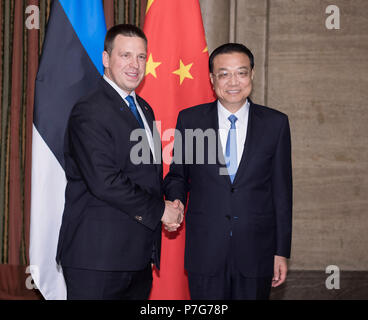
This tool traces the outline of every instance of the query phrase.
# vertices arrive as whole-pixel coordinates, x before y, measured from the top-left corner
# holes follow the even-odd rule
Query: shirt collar
[[[126,102],[126,97],[129,95],[117,85],[114,81],[110,79],[104,74],[103,77],[118,93]],[[136,100],[136,96],[135,91],[133,91],[129,94],[134,98],[135,102],[137,102]]]
[[[248,99],[247,99],[243,106],[235,113],[234,114],[238,119],[238,121],[242,122],[246,121],[246,117],[249,110],[249,108],[250,104]],[[229,116],[233,114],[225,108],[218,99],[217,103],[219,115],[220,118],[224,119],[228,119]]]

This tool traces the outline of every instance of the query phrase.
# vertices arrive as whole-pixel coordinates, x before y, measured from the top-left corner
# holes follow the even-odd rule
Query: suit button
[[[135,216],[135,217],[138,221],[142,221],[143,217],[142,219],[142,216]]]
[[[236,188],[231,187],[233,188],[231,188],[231,193],[232,193],[236,192]]]
[[[227,214],[227,215],[224,216],[229,220],[231,219],[231,216]]]

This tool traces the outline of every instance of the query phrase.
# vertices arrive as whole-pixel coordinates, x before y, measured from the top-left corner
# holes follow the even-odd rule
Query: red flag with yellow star
[[[199,2],[198,0],[149,0],[147,4],[144,31],[148,39],[148,55],[145,78],[138,92],[154,109],[156,121],[161,121],[161,127],[164,167],[164,176],[169,168],[165,156],[173,141],[165,141],[165,133],[169,129],[175,128],[179,110],[199,104],[213,101],[214,97],[209,78],[208,59],[208,53]],[[150,299],[190,299],[186,273],[185,274],[184,265],[185,225],[173,234],[168,234],[163,229],[161,255],[161,265],[160,272],[155,271],[153,275],[153,286]]]

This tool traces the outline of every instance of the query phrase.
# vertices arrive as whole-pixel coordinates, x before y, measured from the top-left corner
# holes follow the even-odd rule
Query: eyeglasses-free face
[[[131,37],[119,35],[114,39],[112,52],[110,54],[104,50],[103,55],[103,64],[105,68],[105,75],[112,80],[123,90],[128,94],[129,94],[138,87],[145,74],[146,61],[147,53],[146,55],[147,50],[145,41],[139,37]]]

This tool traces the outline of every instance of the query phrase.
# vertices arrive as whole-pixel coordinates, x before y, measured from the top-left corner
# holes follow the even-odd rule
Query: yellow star
[[[180,76],[180,85],[181,85],[185,78],[193,79],[193,78],[189,71],[193,64],[194,63],[189,64],[185,66],[182,61],[180,58],[180,68],[172,73]]]
[[[146,70],[145,75],[151,74],[156,78],[157,78],[156,71],[155,69],[162,63],[160,62],[154,62],[152,57],[152,53],[151,53],[148,60],[146,64]]]
[[[206,48],[201,52],[203,53],[208,52],[208,47],[206,45]]]
[[[148,0],[146,10],[146,15],[149,10],[154,1],[155,0]]]

